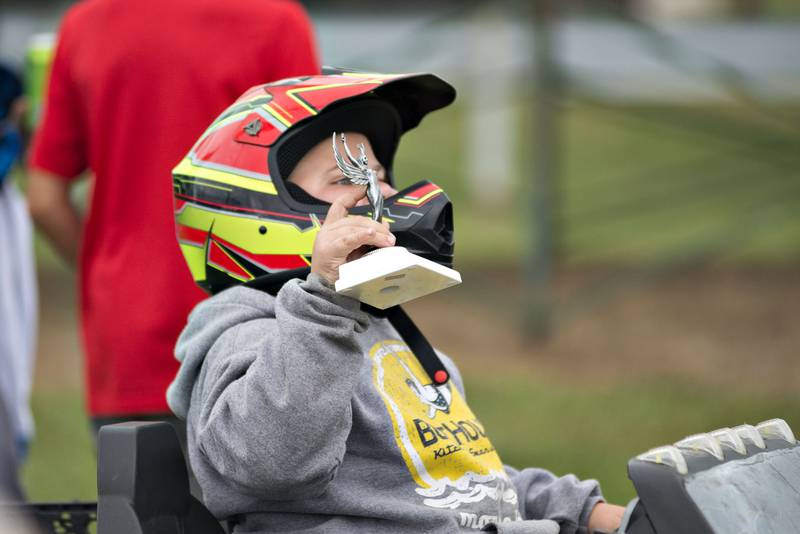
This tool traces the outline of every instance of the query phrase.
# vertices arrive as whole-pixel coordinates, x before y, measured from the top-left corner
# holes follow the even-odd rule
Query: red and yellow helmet
[[[314,240],[329,206],[284,180],[306,152],[334,131],[357,131],[366,134],[393,185],[392,162],[401,134],[417,126],[425,114],[448,105],[456,98],[454,88],[433,74],[389,75],[329,70],[323,75],[287,79],[249,89],[208,127],[182,161],[173,170],[174,204],[178,242],[196,283],[213,294],[232,285],[300,275],[309,268]],[[383,217],[397,237],[397,245],[451,267],[453,252],[452,207],[444,191],[432,183],[423,180],[384,200]],[[367,214],[368,205],[350,212]]]

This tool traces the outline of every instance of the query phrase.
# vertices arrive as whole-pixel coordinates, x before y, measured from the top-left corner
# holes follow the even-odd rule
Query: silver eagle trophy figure
[[[461,283],[461,278],[458,272],[412,253],[402,246],[390,246],[375,249],[356,259],[343,263],[339,268],[339,278],[335,283],[336,291],[382,310],[419,297]],[[355,157],[348,146],[344,132],[339,135],[344,148],[345,158],[340,152],[337,142],[337,132],[332,134],[332,147],[337,165],[344,178],[354,185],[367,186],[366,195],[372,209],[372,219],[381,223],[384,200],[380,187],[377,172],[369,167],[365,144],[357,144],[359,155]]]
[[[345,133],[340,134],[342,143],[349,162],[345,161],[338,149],[336,141],[336,132],[332,133],[332,145],[335,158],[338,167],[344,176],[354,185],[367,185],[367,198],[372,208],[372,219],[381,223],[384,199],[380,190],[377,172],[368,166],[368,159],[363,142],[358,144],[359,156],[355,158],[347,145]]]

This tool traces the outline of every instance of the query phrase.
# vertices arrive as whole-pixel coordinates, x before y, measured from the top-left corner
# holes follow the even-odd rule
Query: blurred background
[[[607,499],[623,504],[635,495],[626,475],[626,460],[647,449],[698,432],[781,416],[800,430],[800,14],[800,4],[793,0],[408,1],[391,5],[375,2],[307,0],[324,64],[385,72],[433,71],[454,84],[460,93],[454,105],[427,118],[400,146],[395,173],[402,186],[427,177],[445,188],[456,205],[456,265],[465,280],[461,286],[409,304],[408,308],[430,340],[461,364],[471,406],[487,428],[504,461],[518,467],[533,465],[601,480]],[[74,275],[43,242],[37,242],[41,319],[33,404],[38,430],[23,476],[32,500],[93,499],[96,493],[94,458],[83,408],[81,355],[77,329]],[[0,13],[0,60],[25,68],[33,125],[55,31],[69,1],[4,0]],[[16,178],[24,189],[24,174],[18,169]]]

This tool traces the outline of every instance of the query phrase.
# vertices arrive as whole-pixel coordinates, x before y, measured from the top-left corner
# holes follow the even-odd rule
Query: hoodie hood
[[[182,419],[186,419],[188,413],[192,391],[207,354],[214,344],[231,328],[255,319],[275,317],[275,298],[264,292],[244,287],[238,286],[226,290],[211,298],[200,303],[189,315],[188,322],[178,339],[175,350],[175,357],[182,364],[176,377],[167,390],[167,402],[174,414]]]

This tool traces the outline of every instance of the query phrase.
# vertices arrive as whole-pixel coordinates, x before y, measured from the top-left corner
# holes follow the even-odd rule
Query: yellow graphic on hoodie
[[[468,503],[477,503],[486,499],[501,500],[515,516],[517,496],[505,473],[500,459],[484,430],[452,382],[436,387],[406,344],[396,340],[388,340],[374,345],[369,353],[373,366],[373,379],[375,386],[385,403],[393,424],[396,441],[408,468],[418,486],[417,493],[424,497],[424,503],[430,507],[454,509]]]

